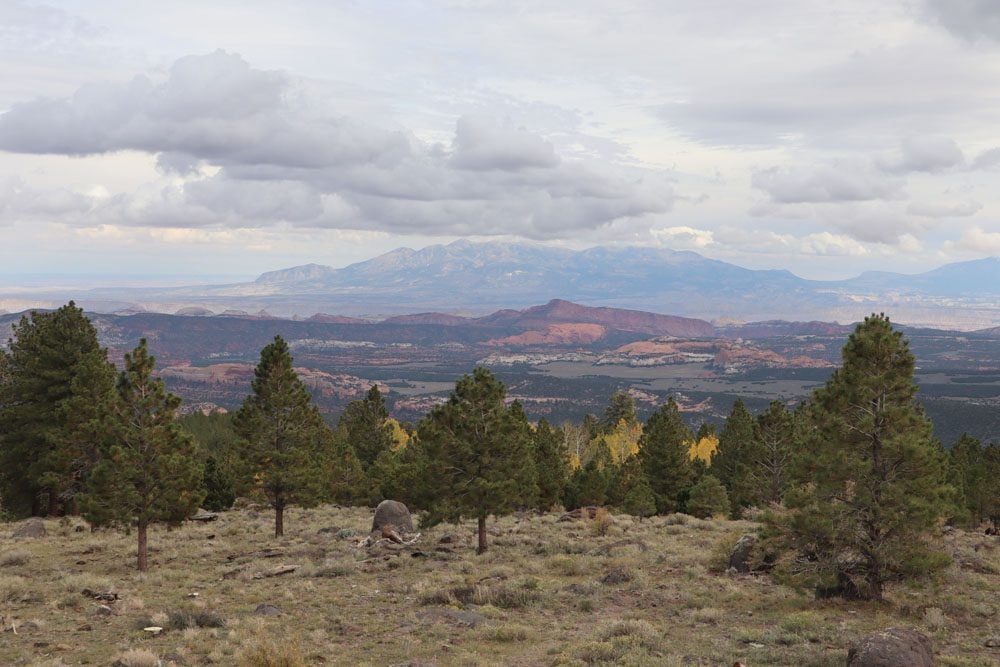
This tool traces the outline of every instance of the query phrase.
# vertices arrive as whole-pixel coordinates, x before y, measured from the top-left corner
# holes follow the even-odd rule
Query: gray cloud
[[[913,136],[903,140],[898,151],[877,160],[878,165],[890,173],[902,174],[914,172],[937,172],[963,164],[965,160],[964,154],[953,139],[940,136]]]
[[[452,164],[461,168],[476,170],[489,170],[493,169],[514,170],[533,167],[550,168],[558,165],[559,159],[551,143],[523,128],[517,128],[508,123],[499,123],[491,117],[475,116],[463,116],[457,122],[452,159]]]
[[[1000,147],[996,147],[982,152],[973,160],[972,166],[976,169],[991,169],[1000,166]]]
[[[752,185],[768,194],[772,201],[783,204],[848,202],[868,201],[894,198],[898,196],[903,184],[901,180],[887,176],[864,162],[854,161],[842,161],[807,167],[792,167],[772,168],[756,172],[752,177]]]
[[[407,132],[378,128],[348,117],[317,112],[320,105],[296,88],[296,82],[283,73],[253,69],[241,57],[219,51],[205,56],[188,56],[177,61],[160,84],[140,75],[125,84],[92,84],[81,87],[70,99],[38,99],[17,105],[0,117],[0,149],[41,154],[91,155],[131,149],[156,154],[159,170],[187,180],[99,201],[79,201],[75,218],[81,225],[106,220],[136,225],[260,227],[280,222],[307,227],[340,227],[440,234],[515,234],[550,239],[571,230],[596,229],[619,219],[669,211],[675,196],[666,175],[648,170],[610,168],[604,164],[562,159],[548,140],[521,127],[486,116],[460,116],[451,146],[424,143]]]
[[[981,203],[972,201],[953,203],[930,201],[925,201],[921,202],[913,202],[909,204],[906,210],[908,214],[932,218],[967,217],[972,216],[979,212],[983,207]]]
[[[948,30],[961,38],[972,41],[980,39],[1000,40],[1000,5],[994,0],[925,0],[925,7],[930,17],[938,22]]]

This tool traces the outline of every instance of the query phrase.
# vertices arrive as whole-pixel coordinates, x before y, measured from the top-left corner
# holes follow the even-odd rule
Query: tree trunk
[[[482,554],[487,551],[486,522],[486,515],[481,515],[478,519],[478,542],[477,555]]]
[[[277,501],[275,504],[275,538],[283,537],[283,521],[284,501]]]
[[[48,489],[48,516],[53,517],[58,516],[58,508],[59,502],[58,495],[54,489]]]
[[[138,564],[138,571],[143,572],[148,571],[147,528],[148,524],[146,520],[140,520],[138,523],[138,548],[137,552]]]

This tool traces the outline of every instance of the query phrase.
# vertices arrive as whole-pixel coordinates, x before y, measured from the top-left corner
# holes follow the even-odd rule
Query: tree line
[[[72,303],[56,311],[22,317],[0,359],[0,509],[10,515],[80,513],[94,524],[137,528],[139,569],[146,569],[146,528],[153,522],[178,523],[200,506],[225,510],[241,495],[266,499],[275,512],[275,537],[283,535],[285,508],[329,502],[369,506],[390,497],[424,511],[424,525],[475,518],[478,526],[478,552],[486,551],[486,519],[516,510],[608,506],[641,517],[680,511],[702,517],[741,514],[750,507],[764,510],[762,534],[777,573],[792,582],[878,600],[887,583],[946,564],[928,539],[942,521],[972,525],[1000,521],[1000,447],[964,435],[949,451],[935,441],[913,385],[914,359],[904,338],[883,315],[873,315],[857,326],[843,350],[843,363],[824,386],[792,410],[778,400],[756,416],[737,400],[719,433],[707,423],[692,432],[672,397],[640,423],[630,394],[616,392],[602,415],[563,425],[529,421],[520,402],[508,400],[504,385],[483,367],[459,379],[449,398],[411,426],[393,421],[377,386],[348,406],[335,426],[327,425],[295,371],[287,343],[278,336],[262,350],[246,400],[234,414],[178,417],[179,399],[164,390],[145,341],[125,357],[123,370],[116,373],[84,313]]]

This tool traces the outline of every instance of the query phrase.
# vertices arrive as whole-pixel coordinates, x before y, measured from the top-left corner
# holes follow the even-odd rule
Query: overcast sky
[[[1000,5],[996,0],[648,0],[371,2],[143,0],[0,1],[0,274],[246,275],[311,262],[341,266],[403,245],[417,247],[464,238],[525,240],[573,247],[625,243],[685,249],[753,268],[788,268],[808,278],[846,277],[870,268],[918,272],[948,262],[1000,254]]]

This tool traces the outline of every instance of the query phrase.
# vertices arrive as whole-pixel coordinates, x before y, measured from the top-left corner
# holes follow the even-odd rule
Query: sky
[[[686,250],[753,268],[786,268],[805,278],[844,278],[872,268],[916,273],[950,262],[1000,255],[1000,6],[995,0],[662,0],[634,1],[456,0],[397,2],[138,0],[3,1],[0,5],[0,273],[6,286],[44,276],[161,277],[246,276],[312,262],[340,267],[403,246],[416,248],[457,239],[523,241],[575,248],[626,243]]]

